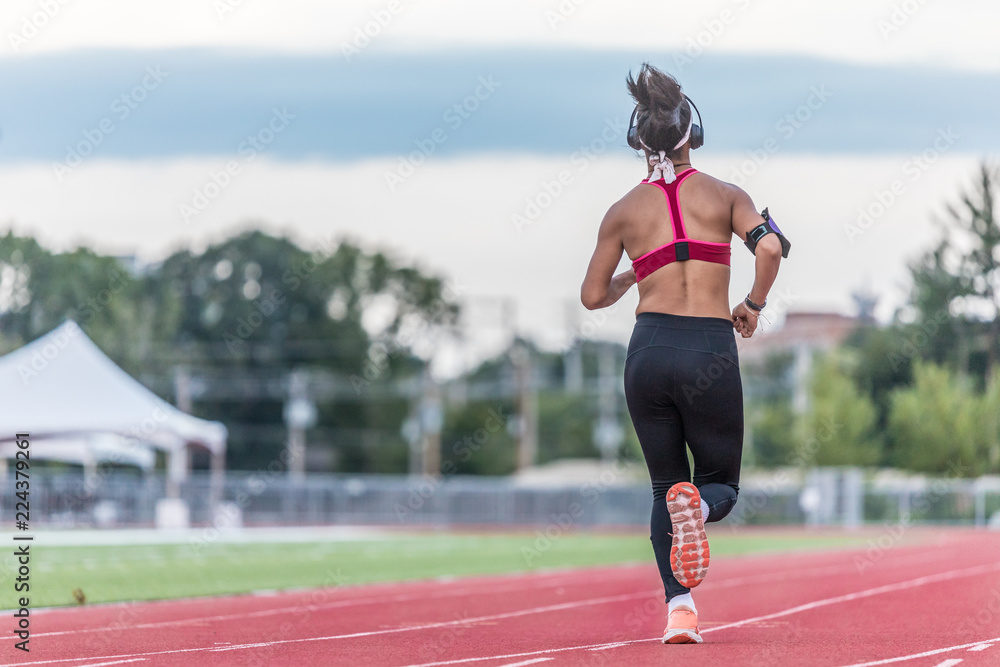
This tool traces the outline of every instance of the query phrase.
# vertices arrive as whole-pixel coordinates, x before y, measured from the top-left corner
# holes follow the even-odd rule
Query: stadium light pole
[[[289,376],[288,389],[288,399],[285,404],[283,416],[288,430],[288,437],[287,446],[289,459],[288,464],[288,472],[291,479],[297,481],[303,480],[305,475],[305,461],[306,447],[305,430],[316,423],[317,413],[315,405],[308,395],[308,378],[305,371],[296,370]]]
[[[421,434],[423,474],[430,476],[438,476],[441,472],[441,430],[443,423],[443,415],[440,389],[431,376],[429,364],[426,364],[423,373],[423,388],[419,416]]]
[[[537,456],[537,391],[533,383],[531,356],[529,349],[519,340],[511,349],[510,356],[514,366],[518,396],[518,432],[519,436],[518,449],[517,470],[520,471],[532,467],[535,463]]]

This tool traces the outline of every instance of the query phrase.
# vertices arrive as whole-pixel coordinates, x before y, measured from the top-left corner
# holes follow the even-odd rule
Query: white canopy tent
[[[211,453],[213,477],[221,481],[224,466],[227,432],[223,424],[198,418],[181,411],[157,396],[112,362],[86,335],[74,321],[68,321],[44,336],[0,358],[0,444],[14,440],[17,433],[30,433],[33,456],[37,448],[39,459],[47,441],[56,442],[102,434],[112,434],[149,445],[167,453],[169,473],[174,496],[177,483],[186,477],[189,466],[187,448],[192,445],[204,447]]]
[[[49,439],[41,441],[37,447],[32,446],[31,460],[51,460],[83,466],[89,473],[102,463],[111,463],[139,468],[144,472],[149,472],[155,467],[156,459],[155,451],[149,445],[113,434],[102,433]],[[4,459],[14,459],[18,450],[17,444],[13,441],[0,443],[0,456]]]

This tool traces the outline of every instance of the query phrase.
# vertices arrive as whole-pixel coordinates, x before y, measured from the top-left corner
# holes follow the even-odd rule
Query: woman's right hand
[[[736,330],[743,338],[747,338],[751,337],[756,329],[758,321],[758,313],[748,308],[743,301],[732,309],[732,315],[733,325]]]

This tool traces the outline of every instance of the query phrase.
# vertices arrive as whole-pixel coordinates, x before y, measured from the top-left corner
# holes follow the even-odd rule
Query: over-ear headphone
[[[690,144],[692,150],[699,148],[704,145],[704,136],[703,123],[700,112],[694,102],[685,94],[684,97],[697,115],[698,119],[698,123],[692,123],[690,138]],[[637,104],[632,113],[627,134],[627,142],[630,147],[636,150],[643,150],[638,133],[638,129],[635,123],[638,110]]]

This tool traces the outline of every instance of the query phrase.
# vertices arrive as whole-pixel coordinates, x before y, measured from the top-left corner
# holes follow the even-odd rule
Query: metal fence
[[[283,474],[229,472],[221,485],[213,488],[209,474],[194,474],[180,486],[180,496],[189,508],[191,525],[358,525],[460,527],[567,525],[579,528],[601,526],[646,527],[652,500],[649,485],[592,482],[539,487],[523,485],[513,478],[461,477],[442,478],[364,475],[309,475],[295,482]],[[816,469],[804,474],[756,473],[742,485],[739,503],[725,522],[735,525],[799,524],[852,526],[886,523],[939,523],[973,525],[1000,524],[1000,479],[905,479],[889,482],[868,478],[857,469]],[[33,526],[64,527],[148,527],[156,524],[158,503],[167,496],[164,476],[112,473],[86,478],[79,474],[31,470],[31,520]],[[11,526],[14,519],[13,476],[9,476],[0,498],[0,522]]]

